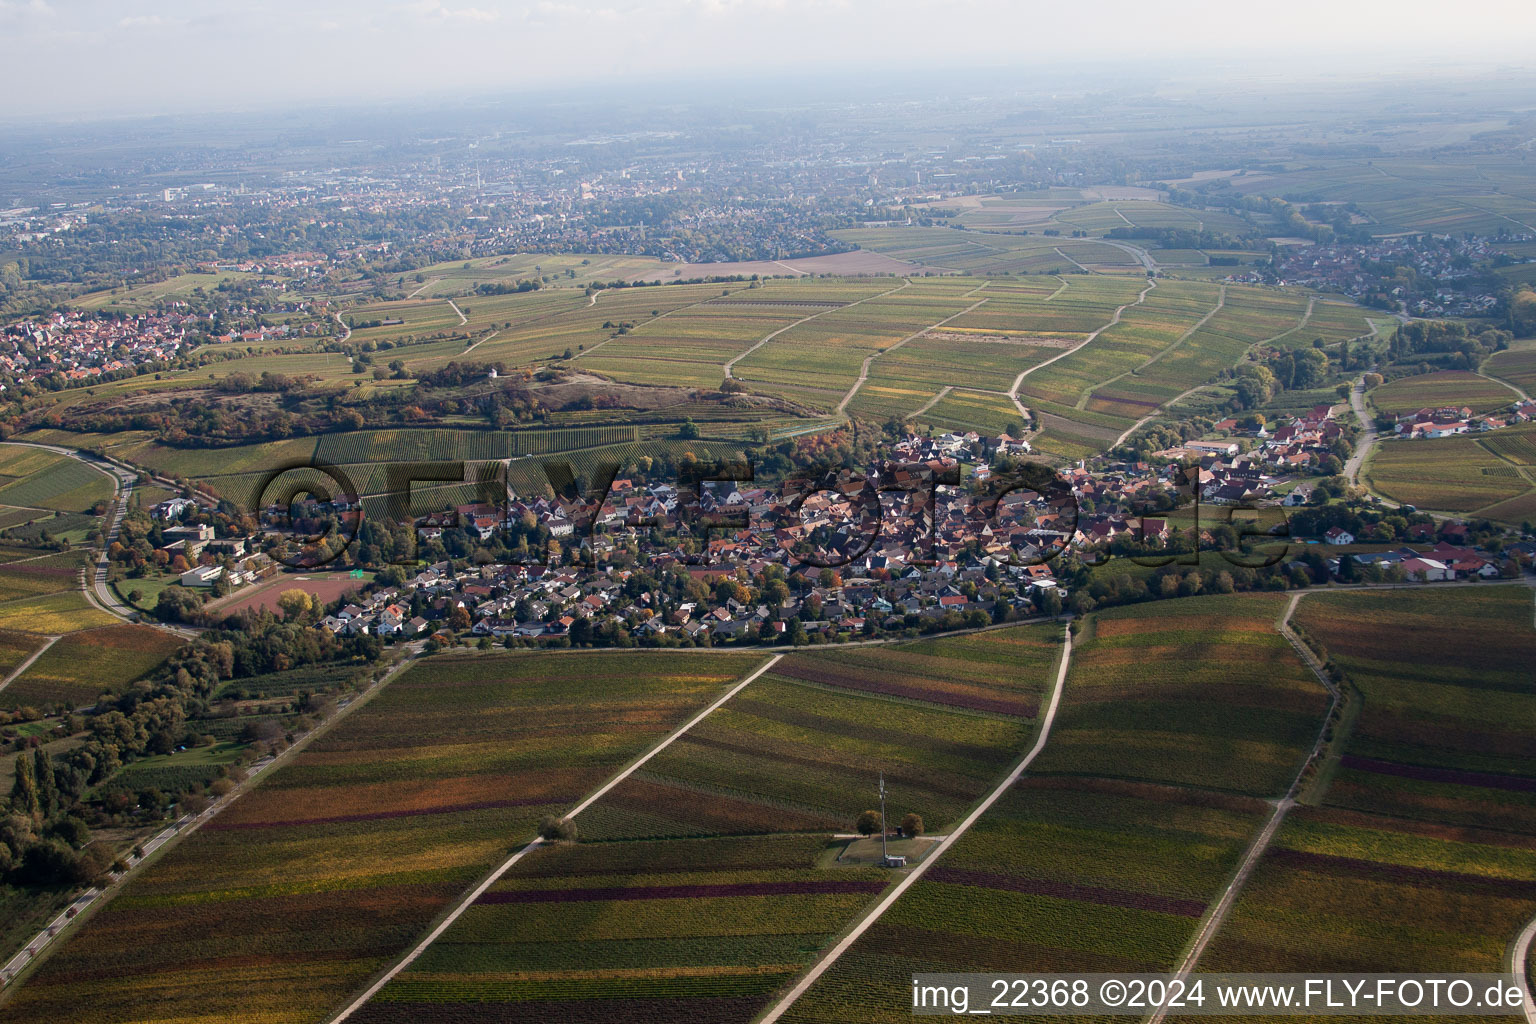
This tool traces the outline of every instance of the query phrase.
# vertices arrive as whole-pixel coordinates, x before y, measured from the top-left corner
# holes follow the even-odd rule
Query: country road
[[[1536,937],[1536,917],[1533,917],[1517,937],[1511,948],[1511,973],[1515,983],[1523,994],[1523,1013],[1528,1024],[1536,1024],[1536,999],[1533,995],[1531,980],[1528,976],[1527,966],[1533,941]]]
[[[1047,366],[1076,352],[1092,342],[1104,331],[1119,323],[1126,309],[1143,302],[1148,294],[1156,287],[1156,279],[1149,279],[1147,286],[1136,299],[1117,308],[1109,321],[1093,331],[1084,340],[1053,357],[1024,370],[1016,377],[1008,393],[1015,403],[1019,402],[1018,394],[1024,379],[1034,372]]]
[[[1048,703],[1034,744],[1009,774],[930,852],[893,888],[828,952],[759,1020],[759,1024],[773,1024],[914,884],[918,881],[949,847],[968,831],[1002,795],[1020,779],[1045,746],[1058,709],[1070,665],[1072,650],[1071,628],[1069,623],[1064,629],[1064,645]]]
[[[1350,405],[1362,428],[1362,432],[1354,451],[1346,463],[1344,469],[1344,475],[1351,485],[1358,485],[1358,478],[1378,438],[1374,420],[1369,414],[1364,402],[1365,390],[1364,378],[1362,377],[1354,382],[1350,392]]]
[[[1145,360],[1133,369],[1127,370],[1107,380],[1084,389],[1074,407],[1083,411],[1095,392],[1116,383],[1126,377],[1137,374],[1176,349],[1197,332],[1224,308],[1227,295],[1227,287],[1224,283],[1220,288],[1217,303],[1204,315],[1174,341]]]
[[[122,602],[111,589],[109,579],[110,562],[106,553],[119,534],[122,522],[126,514],[137,474],[112,462],[79,450],[57,445],[13,440],[5,443],[42,449],[75,459],[110,477],[114,484],[114,497],[102,546],[93,565],[87,568],[92,578],[83,582],[83,591],[88,603],[102,611],[128,622],[145,621],[137,610]],[[151,621],[157,628],[191,639],[200,634],[198,630]]]

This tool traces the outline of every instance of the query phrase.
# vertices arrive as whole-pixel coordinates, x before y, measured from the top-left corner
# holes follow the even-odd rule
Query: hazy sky
[[[80,113],[155,113],[194,109],[260,108],[308,98],[348,100],[548,88],[615,81],[627,84],[631,99],[655,79],[715,74],[737,80],[804,69],[898,73],[907,67],[1063,63],[1141,55],[1220,59],[1297,57],[1348,63],[1361,52],[1378,62],[1391,54],[1476,56],[1529,63],[1536,52],[1536,4],[1528,0],[1315,0],[1155,3],[1150,0],[1094,0],[1088,3],[990,0],[282,0],[0,0],[0,30],[9,86],[0,117]]]

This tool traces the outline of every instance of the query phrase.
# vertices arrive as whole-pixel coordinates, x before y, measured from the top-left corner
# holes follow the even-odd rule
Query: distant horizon
[[[1524,5],[1496,0],[1474,0],[1450,20],[1427,2],[1330,5],[1314,0],[1288,5],[1282,21],[1212,5],[1166,17],[1128,0],[1107,0],[1088,24],[1073,11],[984,0],[933,7],[924,0],[902,0],[873,9],[854,3],[824,5],[792,0],[687,0],[653,5],[481,0],[481,6],[449,6],[436,0],[366,7],[349,0],[321,0],[301,7],[283,0],[260,11],[171,0],[137,15],[97,0],[62,7],[43,0],[0,0],[0,31],[8,36],[15,91],[0,123],[79,122],[203,114],[365,107],[388,103],[486,102],[592,94],[622,87],[621,101],[689,102],[726,93],[755,94],[834,79],[878,89],[880,83],[1018,77],[1034,88],[1059,75],[1064,92],[1103,86],[1093,78],[1150,77],[1193,83],[1261,76],[1300,81],[1446,71],[1533,70],[1536,22]]]

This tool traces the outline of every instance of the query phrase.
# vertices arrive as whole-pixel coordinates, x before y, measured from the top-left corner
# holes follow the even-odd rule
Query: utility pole
[[[882,846],[882,865],[888,861],[887,834],[885,815],[886,788],[884,783],[882,770],[879,780],[879,788]]]

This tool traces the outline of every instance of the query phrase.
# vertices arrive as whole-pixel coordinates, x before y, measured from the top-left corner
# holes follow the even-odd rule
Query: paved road
[[[1528,1024],[1536,1024],[1536,998],[1534,998],[1530,981],[1527,976],[1527,964],[1533,939],[1536,939],[1536,918],[1533,918],[1517,937],[1511,951],[1511,971],[1514,981],[1522,991],[1524,1016]]]
[[[1369,414],[1364,402],[1365,390],[1364,377],[1355,381],[1350,393],[1350,401],[1351,407],[1362,427],[1362,432],[1354,451],[1345,465],[1344,474],[1351,485],[1358,485],[1359,475],[1374,445],[1379,441],[1373,418]]]
[[[1137,258],[1148,272],[1154,272],[1159,266],[1148,251],[1132,245],[1113,241],[1105,238],[1099,238],[1094,240],[1120,249]]]
[[[38,448],[76,459],[109,476],[114,482],[114,503],[108,517],[108,526],[94,566],[88,569],[93,578],[84,586],[84,594],[88,602],[102,611],[129,622],[145,621],[138,611],[120,600],[111,588],[108,579],[110,565],[107,552],[119,535],[137,476],[136,472],[90,453],[58,445],[13,440],[6,443]],[[150,623],[162,629],[190,639],[199,636],[199,630],[159,623]]]
[[[536,838],[517,850],[474,888],[462,896],[440,923],[409,952],[331,1020],[331,1024],[339,1024],[360,1009],[390,981],[417,959],[435,941],[448,930],[481,895],[529,852],[543,845],[543,838]],[[774,654],[718,699],[674,731],[591,794],[565,816],[570,818],[578,815],[767,671],[782,658],[783,654]]]
[[[793,988],[760,1019],[760,1024],[773,1024],[914,884],[918,881],[933,863],[979,819],[1024,773],[1046,745],[1063,690],[1072,652],[1072,638],[1069,626],[1064,632],[1064,647],[1049,699],[1035,743],[1005,779],[892,889],[820,960],[800,980]]]

